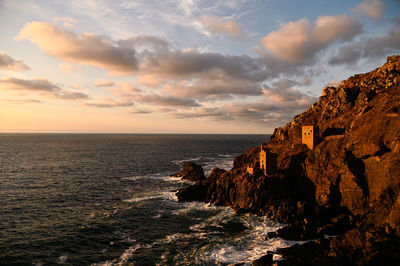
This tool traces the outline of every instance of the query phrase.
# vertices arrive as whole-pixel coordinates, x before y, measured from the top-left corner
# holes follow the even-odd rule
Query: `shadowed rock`
[[[184,165],[183,170],[173,175],[174,177],[178,177],[187,180],[192,181],[194,182],[203,180],[205,178],[202,166],[200,165],[198,165],[192,162],[185,162]]]

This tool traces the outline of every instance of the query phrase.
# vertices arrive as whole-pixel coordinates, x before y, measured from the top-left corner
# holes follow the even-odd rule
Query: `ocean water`
[[[223,265],[241,262],[249,263],[270,250],[292,244],[279,239],[264,240],[265,233],[275,230],[281,226],[265,218],[252,215],[237,215],[227,207],[220,207],[198,202],[178,203],[175,196],[176,190],[191,183],[167,176],[179,171],[187,160],[202,164],[207,175],[215,166],[231,169],[234,156],[268,139],[267,135],[183,135],[97,134],[0,134],[0,265],[130,265],[211,265],[216,264]]]

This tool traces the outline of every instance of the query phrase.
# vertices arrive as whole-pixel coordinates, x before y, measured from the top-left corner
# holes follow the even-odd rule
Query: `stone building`
[[[263,146],[261,143],[261,147],[259,157],[260,168],[263,174],[265,175],[267,174],[266,170],[267,172],[267,154],[265,150],[264,151]]]
[[[313,149],[315,142],[315,129],[313,125],[309,125],[311,126],[302,126],[302,144],[306,144],[309,149]]]

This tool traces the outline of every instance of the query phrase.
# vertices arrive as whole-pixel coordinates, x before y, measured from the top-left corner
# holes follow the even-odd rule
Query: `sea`
[[[267,252],[294,244],[278,238],[265,240],[266,233],[276,230],[282,226],[266,218],[248,214],[237,215],[228,207],[210,205],[203,202],[178,202],[175,194],[177,190],[192,183],[168,176],[181,170],[185,161],[192,161],[202,165],[207,176],[216,166],[227,170],[231,169],[234,157],[249,148],[268,140],[269,135],[203,135],[113,134],[0,134],[0,265],[225,265],[240,263],[247,265]]]

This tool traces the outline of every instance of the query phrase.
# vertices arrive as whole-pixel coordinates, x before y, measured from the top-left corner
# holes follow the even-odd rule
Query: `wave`
[[[150,193],[148,193],[140,195],[136,195],[135,197],[128,199],[122,200],[123,202],[130,203],[138,203],[152,200],[156,199],[160,199],[172,201],[176,202],[177,200],[177,198],[174,191],[161,191],[154,193],[153,191]]]

